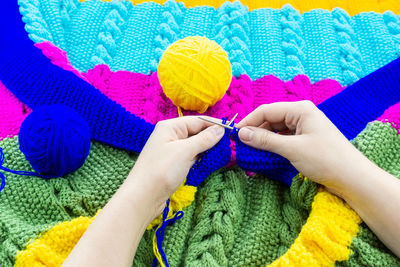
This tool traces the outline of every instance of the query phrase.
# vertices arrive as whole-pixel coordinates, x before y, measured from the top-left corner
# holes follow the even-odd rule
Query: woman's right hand
[[[357,164],[362,165],[369,164],[369,162],[343,135],[323,113],[311,101],[300,101],[298,102],[281,102],[270,104],[261,105],[241,121],[237,127],[240,128],[239,137],[242,142],[256,148],[277,153],[288,159],[302,174],[334,191],[338,189],[342,183],[341,179],[346,179],[350,175],[351,171]]]

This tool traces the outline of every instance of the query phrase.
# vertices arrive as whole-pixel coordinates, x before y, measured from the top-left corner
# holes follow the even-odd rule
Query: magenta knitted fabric
[[[17,99],[0,81],[0,140],[1,140],[9,136],[14,136],[18,134],[20,126],[22,122],[31,110],[24,104]]]
[[[93,85],[110,98],[120,104],[132,113],[139,116],[152,123],[165,119],[177,117],[177,109],[163,92],[156,73],[147,75],[125,71],[112,72],[107,65],[99,65],[85,73],[78,72],[70,63],[65,52],[49,42],[35,44],[54,64],[74,73],[81,78]],[[339,83],[333,80],[322,80],[312,85],[307,76],[303,75],[296,76],[292,81],[285,82],[274,76],[269,75],[254,81],[246,75],[242,75],[238,78],[234,78],[225,96],[204,114],[219,118],[233,116],[237,111],[238,115],[238,121],[261,104],[283,101],[311,100],[317,105],[343,89]],[[2,108],[8,112],[1,112],[15,118],[15,122],[6,119],[7,124],[1,125],[0,132],[0,138],[10,135],[16,135],[19,130],[19,126],[29,111],[6,89],[2,88],[0,101],[4,102]],[[197,114],[193,112],[184,111],[184,115]]]
[[[49,42],[45,42],[35,45],[41,49],[45,55],[51,59],[54,64],[73,72],[93,85],[110,98],[121,104],[125,108],[132,113],[141,117],[152,123],[165,119],[177,117],[177,109],[172,103],[164,94],[161,87],[156,73],[149,75],[124,71],[111,72],[107,65],[99,65],[85,73],[80,73],[72,67],[67,58],[66,53]],[[313,101],[316,105],[339,92],[344,88],[336,81],[328,79],[312,84],[307,76],[303,75],[296,76],[292,81],[284,82],[275,76],[269,75],[254,81],[253,81],[246,75],[242,75],[238,78],[233,78],[232,82],[225,96],[214,106],[208,109],[205,115],[216,117],[229,117],[239,112],[238,121],[258,106],[262,104],[280,101],[295,101],[307,99]],[[184,111],[184,115],[198,114],[194,112]]]
[[[400,135],[400,103],[397,104],[392,106],[385,111],[384,114],[377,119],[379,121],[390,123],[397,131]]]

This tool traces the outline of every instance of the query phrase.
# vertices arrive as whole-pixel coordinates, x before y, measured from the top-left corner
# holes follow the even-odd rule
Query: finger
[[[185,146],[186,146],[185,150],[189,153],[192,158],[199,154],[211,148],[218,143],[223,136],[225,131],[223,127],[215,125],[210,127],[186,139],[178,140]]]
[[[239,137],[242,142],[246,144],[255,148],[276,153],[281,155],[287,158],[287,151],[289,151],[292,145],[292,140],[293,142],[292,136],[281,135],[267,130],[256,127],[248,126],[240,129],[239,133]]]
[[[278,102],[270,104],[262,105],[260,106],[243,119],[238,125],[239,129],[245,126],[258,126],[267,121],[272,125],[276,124],[280,125],[284,124],[293,131],[293,123],[287,121],[288,118],[299,117],[299,115],[303,114],[312,108],[313,104],[309,101],[300,101],[298,102]]]
[[[265,121],[267,122],[263,122],[260,126],[257,127],[261,128],[274,132],[282,132],[287,131],[289,130],[286,125],[286,124],[282,122],[283,123],[278,123],[270,124],[272,123]]]
[[[196,116],[185,116],[182,117],[161,121],[157,123],[156,128],[160,128],[164,129],[160,135],[164,136],[164,138],[170,138],[171,134],[176,134],[178,139],[183,139],[187,137],[198,133],[213,124],[200,119]],[[211,117],[206,117],[211,119]],[[205,117],[207,116],[202,116]]]

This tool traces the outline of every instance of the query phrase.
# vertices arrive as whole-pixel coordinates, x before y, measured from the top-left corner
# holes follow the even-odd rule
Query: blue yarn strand
[[[165,230],[168,225],[173,225],[175,222],[183,217],[184,213],[183,211],[179,211],[175,214],[173,218],[169,219],[167,219],[168,213],[169,213],[169,209],[170,199],[168,199],[166,203],[166,206],[163,212],[163,218],[161,226],[157,229],[155,235],[156,233],[157,246],[160,254],[166,267],[169,267],[168,261],[165,253],[163,249],[162,248],[162,244],[165,234]],[[153,261],[153,266],[156,267],[158,261],[156,257],[155,257]]]
[[[43,178],[47,179],[52,177],[47,176],[39,174],[39,173],[27,171],[23,171],[13,170],[3,166],[4,161],[5,159],[5,155],[3,151],[3,148],[0,147],[0,170],[18,175],[29,176],[34,176]],[[5,176],[4,174],[0,172],[0,176],[2,180],[1,183],[0,188],[0,192],[4,189],[5,185]]]

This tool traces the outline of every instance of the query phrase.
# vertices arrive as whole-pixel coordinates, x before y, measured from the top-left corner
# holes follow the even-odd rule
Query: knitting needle
[[[198,118],[211,123],[221,126],[228,129],[233,130],[233,127],[232,127],[228,125],[223,124],[219,122],[214,121],[203,117],[198,117]]]
[[[238,115],[238,113],[236,113],[233,117],[233,118],[226,124],[230,126],[233,121],[235,120]]]

